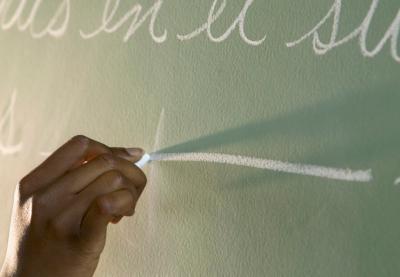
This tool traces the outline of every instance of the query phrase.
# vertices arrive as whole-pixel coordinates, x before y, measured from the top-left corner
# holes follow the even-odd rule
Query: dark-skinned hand
[[[136,148],[112,148],[83,136],[76,136],[56,151],[45,161],[20,181],[16,190],[7,252],[5,260],[0,276],[37,277],[55,276],[60,277],[88,277],[93,275],[98,264],[100,256],[105,246],[107,226],[110,222],[117,223],[123,216],[132,216],[137,202],[146,184],[146,178],[143,172],[133,164],[143,156],[143,150]]]

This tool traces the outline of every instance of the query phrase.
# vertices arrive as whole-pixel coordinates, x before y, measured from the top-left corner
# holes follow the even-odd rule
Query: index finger
[[[67,172],[79,166],[86,161],[90,160],[102,154],[112,154],[120,156],[125,156],[121,158],[129,159],[129,156],[135,163],[135,160],[140,159],[140,155],[129,155],[130,154],[122,149],[124,148],[111,148],[99,142],[82,135],[79,135],[74,137],[58,149],[41,164],[25,177],[21,182],[22,186],[25,182],[29,194],[41,188],[54,181]],[[135,150],[139,153],[140,149]]]

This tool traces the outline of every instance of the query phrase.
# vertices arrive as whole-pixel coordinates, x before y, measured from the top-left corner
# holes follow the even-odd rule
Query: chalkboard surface
[[[393,0],[267,0],[215,0],[127,1],[113,0],[91,1],[22,1],[0,0],[0,174],[1,178],[0,243],[0,258],[4,257],[14,187],[18,180],[72,135],[83,134],[111,145],[141,146],[153,154],[154,161],[146,168],[149,183],[137,208],[135,217],[111,228],[97,276],[400,276],[400,270],[400,107],[399,1]]]

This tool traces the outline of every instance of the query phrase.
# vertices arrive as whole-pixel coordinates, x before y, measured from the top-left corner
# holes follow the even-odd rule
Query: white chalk
[[[369,182],[373,180],[373,178],[371,170],[361,170],[353,171],[349,169],[335,168],[313,165],[292,163],[273,160],[261,159],[252,157],[228,155],[229,154],[209,153],[159,153],[161,154],[151,153],[151,161],[164,161],[187,162],[204,162],[225,164],[248,167],[295,174],[318,177],[336,180],[359,182]]]
[[[135,164],[137,167],[142,168],[147,164],[150,162],[151,158],[151,157],[148,153],[144,154],[142,158],[137,162]]]

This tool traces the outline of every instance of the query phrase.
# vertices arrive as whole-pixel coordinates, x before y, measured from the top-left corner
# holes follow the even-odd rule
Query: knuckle
[[[27,175],[23,177],[19,182],[19,184],[24,186],[29,184],[30,182],[30,175]]]
[[[72,137],[70,141],[75,144],[79,146],[84,149],[86,148],[89,143],[90,139],[83,135],[77,135],[73,137]]]
[[[137,193],[138,190],[142,190],[142,189],[144,186],[139,181],[131,179],[128,178],[123,175],[122,174],[122,178],[119,184],[120,186],[121,187],[116,187],[113,189],[125,189],[132,192]]]
[[[78,143],[87,143],[89,140],[90,139],[83,135],[76,135],[77,136],[73,136],[71,139],[71,141]]]
[[[36,193],[37,193],[40,188],[37,178],[33,175],[32,174],[28,174],[19,181],[16,186],[15,191],[19,197],[20,200],[25,200],[29,198]]]
[[[101,163],[106,167],[111,169],[115,167],[116,163],[116,159],[115,158],[112,154],[107,153],[105,154],[101,154],[98,158],[100,163]]]
[[[95,201],[95,202],[100,213],[106,215],[112,214],[114,208],[113,205],[112,201],[109,196],[99,196]]]
[[[124,177],[122,173],[117,170],[111,170],[106,173],[106,182],[110,184],[114,189],[118,189],[124,182]]]
[[[30,176],[26,176],[22,178],[17,185],[17,190],[19,194],[22,198],[29,196],[30,189],[32,186],[31,181],[29,177]]]
[[[123,176],[121,172],[117,170],[113,169],[114,170],[111,170],[106,173],[108,178],[108,181],[114,182],[118,182],[122,181]]]

